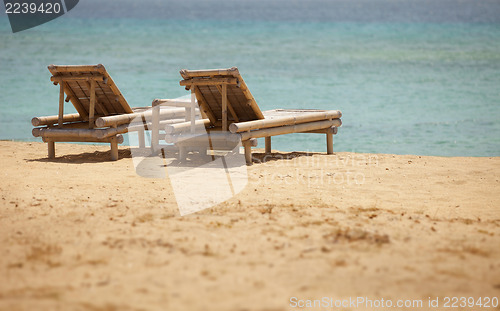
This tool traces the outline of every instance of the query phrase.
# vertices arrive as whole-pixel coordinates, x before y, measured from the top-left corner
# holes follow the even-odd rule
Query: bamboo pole
[[[58,125],[61,129],[63,125],[64,115],[64,84],[62,83],[60,84],[59,103],[59,110],[58,121]]]
[[[175,119],[161,120],[159,124],[160,124],[160,128],[164,128],[166,125],[170,125],[180,123],[184,123],[185,121],[185,119],[182,119],[179,118]]]
[[[270,154],[271,152],[271,137],[269,136],[270,137],[265,137],[265,152],[266,154]]]
[[[189,108],[191,105],[191,101],[189,100],[169,99],[156,99],[154,100],[153,101],[152,106],[164,105],[172,107],[180,107]]]
[[[128,125],[120,125],[122,126],[112,127],[113,128],[95,130],[97,135],[96,136],[96,137],[101,139],[117,135],[118,134],[122,134],[128,132]]]
[[[97,92],[95,92],[95,97],[96,97],[95,101],[94,116],[97,112],[98,113],[105,115],[109,115],[109,113],[105,107],[105,105],[101,104],[97,99]],[[90,82],[89,81],[85,81],[86,85],[90,91],[92,87]],[[96,83],[94,88],[95,88],[98,86]],[[89,114],[90,112],[90,106],[89,108]],[[92,98],[91,95],[90,98]],[[95,126],[95,123],[94,124]]]
[[[228,85],[224,84],[222,86],[222,130],[224,131],[228,131],[228,126],[227,107],[227,86]]]
[[[249,131],[240,133],[242,141],[252,138],[258,138],[262,137],[280,135],[284,134],[295,133],[309,131],[320,129],[328,128],[332,126],[340,126],[341,124],[340,119],[335,119],[331,120],[317,121],[306,123],[277,127],[262,129],[261,130]]]
[[[331,127],[330,127],[327,132],[326,134],[327,150],[327,154],[333,154],[333,131]]]
[[[213,78],[207,79],[203,78],[201,79],[195,78],[191,78],[193,79],[182,80],[178,83],[182,86],[186,86],[189,87],[203,85],[201,86],[218,85],[237,85],[239,81],[235,78]]]
[[[129,113],[111,116],[106,116],[97,118],[95,123],[97,127],[103,127],[116,125],[120,125],[132,122],[134,119],[139,117],[148,119],[153,117],[153,110],[150,109],[142,112]],[[185,108],[174,108],[172,109],[159,109],[159,119],[172,119],[186,116],[185,115]]]
[[[194,133],[196,129],[195,128],[195,124],[196,120],[195,118],[196,100],[196,95],[194,91],[195,90],[191,90],[191,94],[190,111],[190,117],[191,129],[191,133]]]
[[[127,129],[127,132],[131,132],[140,131],[149,130],[152,128],[152,124],[150,123],[136,123],[138,124],[129,125],[131,124],[126,125],[122,125],[114,128]]]
[[[141,131],[150,130],[152,129],[152,123],[142,123],[140,124],[136,124],[130,125],[126,124],[106,129],[101,129],[95,130],[99,132],[97,132],[97,137],[101,138],[105,138],[113,135],[126,133],[127,132]],[[160,121],[160,127],[163,126],[167,125],[166,123],[170,122],[170,120],[164,122]]]
[[[191,106],[191,99],[187,100],[181,99],[183,100],[175,99],[154,99],[152,103],[152,107],[160,106],[160,105],[164,106],[175,107],[179,107],[190,108]],[[198,103],[200,113],[203,119],[204,118],[208,118],[203,110],[200,103],[199,105]],[[190,89],[193,91],[194,87]]]
[[[88,122],[82,121],[78,122],[78,121],[76,122],[64,123],[62,129],[64,129],[87,128],[88,130]],[[59,125],[47,125],[47,128],[56,128],[61,129],[57,126]]]
[[[94,80],[90,80],[90,97],[89,116],[89,127],[91,130],[94,126],[94,121],[95,106],[96,98],[95,89],[96,81]]]
[[[50,159],[54,159],[55,157],[55,142],[53,141],[47,141],[48,145],[48,158]]]
[[[81,72],[96,71],[100,73],[101,73],[105,72],[105,68],[102,64],[92,65],[53,65],[53,64],[48,66],[48,68],[53,74],[56,72]]]
[[[112,137],[111,142],[110,140],[111,152],[111,160],[114,161],[118,160],[118,145],[116,137]]]
[[[309,131],[301,132],[302,133],[311,133],[326,134],[330,129],[332,130],[332,134],[337,134],[338,130],[339,129],[335,126],[333,126],[330,128],[322,129]]]
[[[258,140],[254,138],[250,138],[252,139],[249,139],[250,145],[253,147],[257,147],[258,145]]]
[[[32,118],[31,122],[33,126],[39,126],[56,124],[59,119],[59,115],[54,115],[56,116],[46,116],[36,117]],[[76,114],[69,114],[63,115],[63,123],[68,122],[82,121],[82,119],[79,113],[74,113]]]
[[[111,142],[112,137],[102,138],[104,139],[90,138],[80,137],[66,136],[62,136],[60,137],[46,138],[42,138],[43,141],[48,143],[48,142],[52,141],[53,142],[86,142],[103,143],[107,143]],[[115,136],[113,136],[117,138],[117,143],[119,144],[123,143],[124,140],[123,135],[119,134]]]
[[[35,128],[31,131],[34,137],[41,137],[50,139],[52,138],[63,137],[86,138],[102,139],[119,134],[125,133],[128,131],[128,127],[126,125],[122,125],[115,128],[99,129],[86,129],[48,128]]]
[[[165,133],[167,134],[171,134],[188,131],[189,130],[193,127],[193,123],[191,122],[180,122],[182,123],[173,124],[169,124],[165,126]],[[201,129],[205,130],[205,127],[210,125],[210,123],[211,123],[209,119],[203,119],[199,120],[196,120],[194,124],[194,128],[197,129]]]
[[[233,123],[229,126],[229,130],[233,133],[248,131],[257,129],[261,129],[286,125],[291,125],[316,121],[332,119],[337,119],[341,117],[341,112],[337,110],[332,110],[328,111],[306,112],[291,116],[278,116],[276,117],[258,120],[238,123]]]
[[[236,66],[231,68],[225,69],[218,69],[196,70],[190,70],[184,69],[180,71],[181,76],[185,79],[195,77],[214,76],[218,76],[231,75],[235,77],[236,77],[240,74]]]
[[[94,131],[86,129],[72,129],[50,128],[35,128],[31,131],[34,137],[54,138],[61,137],[72,137],[79,138],[77,137],[88,138],[97,138],[96,134]]]
[[[251,145],[251,141],[249,140],[246,140],[242,141],[244,147],[244,151],[246,164],[250,166],[250,165],[254,164],[252,162]]]

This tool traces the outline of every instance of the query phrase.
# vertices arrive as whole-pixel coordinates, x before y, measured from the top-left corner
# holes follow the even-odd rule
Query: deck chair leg
[[[114,161],[118,160],[118,143],[116,137],[113,137],[111,140],[110,144],[111,146],[111,160]]]
[[[49,141],[47,142],[48,144],[48,158],[50,159],[54,159],[55,157],[55,142],[53,141]]]
[[[184,146],[179,146],[179,161],[183,161],[186,160],[187,154],[187,148]]]
[[[246,163],[247,165],[251,165],[253,164],[252,161],[251,146],[252,148],[251,141],[249,140],[245,141],[243,141],[244,150]]]
[[[271,137],[269,136],[270,137],[265,137],[265,152],[266,154],[270,154],[271,152]]]
[[[151,146],[152,152],[156,152],[158,148],[159,142],[159,114],[160,106],[154,106],[152,109],[152,123],[151,142]]]
[[[329,129],[328,129],[326,134],[327,148],[327,154],[333,154],[333,129],[331,128]]]
[[[141,148],[141,149],[145,148],[145,131],[143,130],[139,130],[138,133],[139,148]]]

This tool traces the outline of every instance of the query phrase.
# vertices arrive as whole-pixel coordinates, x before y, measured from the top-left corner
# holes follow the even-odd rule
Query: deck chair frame
[[[294,133],[319,133],[326,134],[327,154],[333,154],[333,136],[341,125],[341,112],[337,110],[293,109],[277,109],[262,112],[236,67],[227,69],[199,70],[181,70],[180,73],[183,78],[179,84],[191,92],[191,104],[194,108],[196,99],[202,115],[205,119],[203,121],[191,119],[190,122],[167,125],[165,129],[167,135],[165,140],[176,141],[175,134],[183,132],[188,125],[192,129],[196,126],[196,122],[203,123],[209,132],[220,131],[227,134],[221,135],[211,135],[211,139],[218,137],[222,139],[231,139],[229,135],[238,135],[244,147],[246,163],[252,165],[251,147],[256,146],[256,138],[265,137],[265,154],[271,153],[271,136]],[[186,146],[179,145],[181,159],[186,155]],[[156,100],[156,103],[162,103],[162,100]]]
[[[110,143],[111,149],[111,160],[118,160],[118,144],[123,142],[122,134],[132,130],[139,131],[139,145],[145,145],[144,130],[148,129],[148,124],[134,128],[128,126],[133,118],[144,115],[147,111],[147,107],[131,108],[102,64],[96,65],[77,65],[61,66],[51,65],[47,67],[52,74],[51,80],[55,85],[59,85],[59,103],[58,116],[34,117],[31,124],[35,127],[31,133],[36,137],[41,137],[43,141],[48,143],[48,155],[50,159],[55,158],[55,142],[87,142]],[[78,113],[64,114],[64,104],[71,101]]]

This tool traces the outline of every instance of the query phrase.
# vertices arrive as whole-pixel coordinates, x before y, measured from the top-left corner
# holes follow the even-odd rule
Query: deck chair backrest
[[[181,70],[180,73],[183,79],[180,81],[180,85],[185,86],[187,90],[191,90],[195,92],[198,103],[201,109],[210,120],[213,125],[221,125],[223,117],[223,88],[226,88],[227,100],[227,123],[240,122],[264,119],[264,117],[256,102],[236,67],[227,69],[199,70]]]
[[[92,81],[95,81],[95,106],[94,115],[95,117],[129,113],[133,112],[127,102],[102,64],[97,65],[75,66],[63,66],[51,65],[47,67],[52,74],[51,80],[54,84],[63,83],[66,96],[66,101],[71,101],[77,111],[84,120],[88,120],[90,107],[91,95],[91,87]]]

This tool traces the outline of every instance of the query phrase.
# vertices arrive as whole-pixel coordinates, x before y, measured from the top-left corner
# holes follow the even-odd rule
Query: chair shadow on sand
[[[52,159],[46,157],[34,159],[24,159],[28,162],[42,162],[65,163],[73,164],[94,163],[111,162],[110,157],[111,151],[96,151],[94,152],[89,152],[59,156]],[[131,158],[131,153],[129,149],[122,149],[118,151],[118,159]]]
[[[33,159],[24,159],[28,162],[44,162],[76,164],[93,163],[112,162],[110,159],[110,151],[96,151],[94,152],[87,152],[75,154],[68,154],[50,159],[45,157]],[[288,161],[300,157],[310,157],[316,155],[321,155],[324,153],[316,152],[273,152],[269,154],[256,152],[252,154],[253,163],[262,163],[280,161]],[[171,159],[170,163],[161,166],[171,165],[179,167],[192,168],[208,163],[216,158],[208,156],[203,158],[198,154],[191,154],[186,161],[180,161],[177,159],[178,152],[172,151],[166,151],[161,154],[151,155],[149,156]],[[118,160],[125,159],[131,159],[132,155],[131,148],[120,149],[118,153]]]

